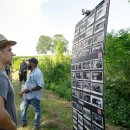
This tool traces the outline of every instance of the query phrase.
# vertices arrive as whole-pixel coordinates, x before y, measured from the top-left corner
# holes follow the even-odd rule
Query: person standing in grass
[[[40,105],[40,101],[42,97],[42,90],[44,83],[43,79],[43,75],[41,71],[37,66],[38,64],[38,60],[36,58],[33,58],[29,59],[29,61],[28,70],[32,70],[31,71],[28,77],[26,82],[25,83],[25,88],[20,94],[20,96],[22,96],[24,101],[23,106],[21,111],[22,115],[22,125],[23,127],[27,127],[27,117],[26,119],[27,111],[28,107],[31,105],[33,106],[35,113],[34,126],[33,130],[39,130],[40,128],[40,122],[41,112]]]
[[[7,40],[4,36],[0,34],[0,130],[17,130],[17,126],[16,109],[14,99],[14,92],[12,84],[9,79],[6,73],[5,68],[7,64],[11,64],[12,57],[13,55],[11,47],[17,43],[15,41],[11,41]]]

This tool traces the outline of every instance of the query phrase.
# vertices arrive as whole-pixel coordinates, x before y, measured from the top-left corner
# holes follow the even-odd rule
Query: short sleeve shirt
[[[12,84],[8,78],[6,74],[5,70],[0,70],[0,96],[4,98],[5,101],[5,105],[4,106],[7,111],[9,114],[12,120],[17,124],[16,111],[15,101],[13,100],[15,100],[14,97],[14,90]],[[2,130],[1,128],[0,130]]]

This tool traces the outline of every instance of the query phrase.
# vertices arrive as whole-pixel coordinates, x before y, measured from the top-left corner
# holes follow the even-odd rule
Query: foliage
[[[52,47],[52,38],[48,36],[43,35],[41,36],[40,37],[37,44],[36,49],[36,51],[40,54],[47,54],[47,51],[51,51]]]
[[[129,102],[130,96],[130,80],[129,82],[130,76],[130,35],[128,32],[128,30],[123,30],[123,29],[116,32],[114,32],[114,31],[108,34],[107,35],[105,53],[105,58],[104,63],[105,67],[105,110],[108,121],[114,124],[120,125],[127,128],[130,128],[130,124],[129,120],[130,114],[129,110],[130,108],[130,100]]]

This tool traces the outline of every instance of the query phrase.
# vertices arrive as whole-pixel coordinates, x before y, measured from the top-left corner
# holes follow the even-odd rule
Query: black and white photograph
[[[80,101],[81,100],[83,99],[83,96],[82,92],[77,91],[77,97]]]
[[[103,117],[93,112],[92,115],[92,122],[96,124],[96,125],[101,127],[102,129],[103,127]]]
[[[80,90],[82,90],[82,81],[78,80],[76,82],[76,88]]]
[[[83,81],[82,85],[83,87],[83,91],[90,92],[91,92],[91,83],[87,81]]]
[[[91,102],[91,95],[89,94],[84,93],[83,96],[84,103],[85,102],[90,104]]]
[[[103,42],[104,40],[104,31],[102,31],[100,32],[95,35],[94,36],[93,41],[93,45],[99,43],[99,42]]]
[[[72,88],[76,88],[76,81],[75,80],[71,80]]]
[[[78,126],[78,130],[83,130],[83,128],[79,123]]]
[[[73,108],[73,118],[77,120],[78,115],[77,110],[76,112]]]
[[[91,80],[91,72],[89,71],[83,71],[83,79],[87,80]]]
[[[82,72],[76,72],[76,79],[82,79]]]
[[[96,23],[94,29],[94,33],[96,33],[100,31],[104,30],[105,24],[105,19],[102,19]]]
[[[94,22],[95,14],[94,13],[88,17],[87,22],[87,27],[93,24]]]
[[[86,33],[86,37],[88,37],[92,35],[93,33],[93,25],[91,26],[88,28],[87,27]]]
[[[72,96],[76,97],[77,95],[77,91],[74,89],[72,89]]]
[[[96,83],[92,82],[91,85],[91,92],[99,95],[103,95],[103,84],[99,83]]]
[[[71,70],[74,71],[75,71],[75,64],[72,64],[71,66]]]
[[[96,13],[96,21],[104,16],[105,16],[106,12],[106,8],[107,6],[105,4],[104,6],[98,9]]]
[[[73,121],[73,126],[75,130],[77,130],[77,125],[78,127],[77,122],[74,118]]]
[[[86,130],[91,130],[92,126],[91,128],[91,124],[88,120],[84,119],[84,126]]]
[[[85,44],[85,41],[83,39],[79,44],[79,48],[80,50],[84,48]]]
[[[95,82],[103,82],[103,71],[92,71],[91,73],[92,77],[92,81]]]
[[[81,70],[81,63],[76,63],[75,66],[76,70]]]
[[[93,42],[93,37],[89,37],[89,38],[85,40],[86,47],[92,46]]]
[[[91,121],[91,111],[89,109],[85,108],[83,108],[83,116],[87,119]]]
[[[103,43],[100,44],[96,46],[93,46],[92,49],[92,53],[96,53],[103,52]]]
[[[77,103],[77,108],[78,112],[82,114],[83,110],[82,105],[78,104]]]
[[[103,69],[103,63],[102,58],[97,58],[99,59],[93,59],[91,62],[91,68],[93,69],[97,69],[95,70],[99,69]]]
[[[78,115],[78,123],[80,123],[83,127],[83,118],[79,113]]]
[[[80,33],[79,36],[79,41],[81,41],[85,38],[86,32],[87,31],[84,31]]]
[[[93,124],[92,126],[92,130],[103,130],[99,128]]]
[[[78,35],[78,34],[80,30],[81,29],[77,28],[75,30],[75,35],[74,33],[75,36]]]
[[[73,42],[76,43],[74,42],[78,42],[79,38],[79,35],[76,35],[74,38]]]
[[[90,54],[91,54],[91,48],[88,48],[84,50],[85,54],[84,52],[84,56],[86,56]]]
[[[71,78],[74,79],[76,78],[75,73],[76,72],[71,72]]]
[[[86,19],[84,22],[83,20],[80,26],[80,32],[84,30],[85,30],[86,26]]]
[[[87,70],[91,69],[91,60],[87,60],[89,61],[83,61],[82,64],[82,68],[83,70]]]
[[[102,98],[91,95],[91,101],[92,105],[101,109],[103,109],[103,99]]]
[[[77,109],[77,103],[73,101],[72,104],[73,108],[76,109]]]

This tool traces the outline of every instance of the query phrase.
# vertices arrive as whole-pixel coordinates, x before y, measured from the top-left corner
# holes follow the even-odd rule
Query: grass
[[[44,89],[43,92],[43,99],[41,101],[42,116],[41,117],[41,129],[39,130],[72,130],[72,111],[71,102],[66,101],[53,93],[54,92],[49,91]],[[28,113],[27,117],[28,121],[28,127],[23,129],[20,125],[20,121],[21,117],[20,114],[20,110],[19,105],[22,100],[19,96],[20,88],[19,89],[18,78],[18,72],[14,72],[12,76],[13,78],[13,83],[15,91],[16,99],[17,114],[18,118],[18,129],[16,130],[31,130],[33,128],[34,116],[34,112],[32,107],[30,106],[29,110],[28,108]],[[106,130],[126,130],[120,127],[116,127],[109,124],[106,124]]]

